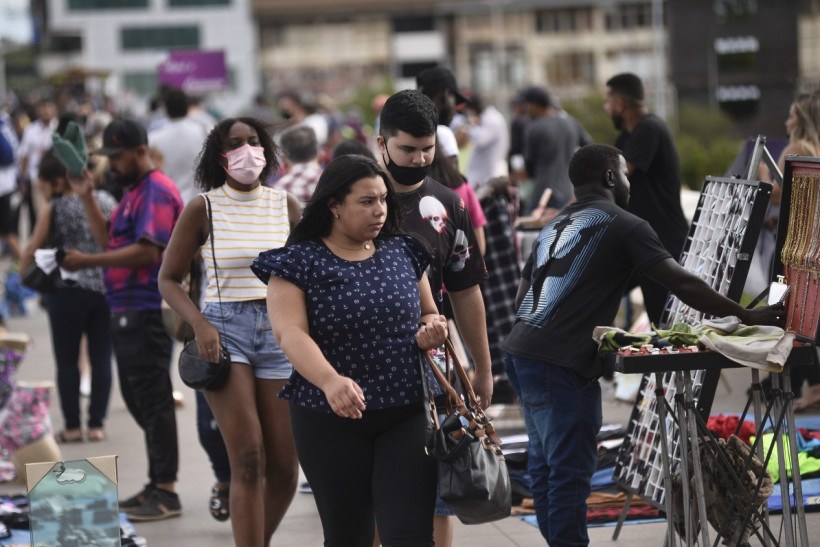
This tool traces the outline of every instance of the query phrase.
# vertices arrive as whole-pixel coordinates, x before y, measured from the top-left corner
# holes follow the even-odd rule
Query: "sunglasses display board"
[[[765,182],[708,177],[705,181],[680,262],[685,269],[702,279],[718,292],[736,301],[740,299],[751,259],[771,193],[771,185]],[[667,449],[672,463],[672,473],[676,472],[680,462],[681,433],[672,415],[660,412],[656,388],[660,377],[667,404],[673,407],[679,387],[672,372],[661,375],[644,374],[628,426],[627,434],[617,459],[614,475],[617,484],[632,494],[639,496],[660,509],[665,509],[665,479],[662,454]],[[692,371],[692,395],[702,416],[708,416],[721,371],[712,369]],[[669,298],[665,309],[663,324],[668,327],[676,323],[698,324],[704,316],[673,296]],[[662,413],[666,435],[659,434]],[[623,359],[642,359],[638,356]]]

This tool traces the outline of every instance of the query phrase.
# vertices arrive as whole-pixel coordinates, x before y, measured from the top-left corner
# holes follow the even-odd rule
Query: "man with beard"
[[[601,392],[598,380],[603,371],[592,336],[595,326],[613,324],[626,283],[635,271],[643,272],[649,279],[663,283],[685,303],[711,316],[737,315],[744,324],[777,324],[785,311],[782,304],[748,311],[710,288],[706,283],[682,268],[665,249],[647,222],[626,211],[630,197],[626,160],[612,146],[591,144],[578,150],[569,163],[569,173],[577,199],[542,229],[524,268],[516,300],[517,320],[504,343],[506,370],[521,403],[529,440],[528,464],[537,519],[542,534],[551,547],[588,545],[586,501],[597,459],[596,438],[602,422]]]
[[[103,267],[107,298],[112,314],[112,344],[116,356],[121,392],[127,408],[144,432],[149,464],[149,482],[142,491],[130,498],[119,502],[119,507],[134,521],[159,520],[181,515],[182,511],[178,496],[174,491],[178,468],[178,444],[175,410],[169,371],[172,343],[164,328],[160,312],[161,298],[158,288],[158,276],[162,255],[184,204],[173,181],[155,168],[150,158],[146,131],[134,120],[116,119],[107,126],[103,135],[103,147],[91,153],[108,156],[109,168],[125,192],[108,226],[93,195],[93,182],[89,171],[80,179],[70,179],[71,186],[80,197],[93,235],[105,252],[88,254],[68,249],[60,265],[70,271],[93,267]]]
[[[466,103],[466,98],[459,92],[455,76],[452,70],[443,66],[437,66],[425,70],[417,75],[417,89],[433,101],[438,115],[437,120],[436,140],[447,158],[451,159],[458,169],[458,160],[459,150],[456,137],[450,126],[455,114],[456,106]]]
[[[622,131],[615,144],[626,160],[631,188],[631,198],[628,210],[649,223],[673,258],[678,259],[682,251],[688,231],[688,224],[683,213],[680,200],[681,185],[679,159],[668,126],[657,116],[650,113],[644,103],[644,89],[641,79],[632,73],[623,73],[612,77],[607,83],[605,109],[610,116],[616,129]],[[641,286],[646,310],[650,320],[655,324],[659,323],[669,290],[639,274],[630,285],[628,290],[637,285]]]

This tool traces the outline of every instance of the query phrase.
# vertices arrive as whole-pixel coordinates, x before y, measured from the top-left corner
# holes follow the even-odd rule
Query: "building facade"
[[[250,0],[50,0],[41,3],[45,49],[41,57],[40,70],[44,77],[71,67],[108,74],[106,78],[97,81],[101,91],[133,102],[134,109],[138,110],[157,89],[159,67],[173,50],[223,51],[229,79],[228,89],[207,93],[206,102],[226,114],[232,114],[249,105],[259,89],[258,50],[257,27],[251,19]]]
[[[759,0],[670,0],[670,53],[671,79],[680,99],[716,106],[728,114],[742,133],[751,136],[758,134],[781,137],[785,134],[784,123],[792,98],[820,75],[820,65],[817,60],[818,36],[817,1],[781,0],[774,2]]]
[[[581,96],[593,90],[602,91],[605,80],[616,72],[628,70],[638,73],[652,86],[656,71],[655,54],[665,56],[666,34],[662,25],[653,32],[650,0],[405,0],[253,0],[253,10],[260,29],[260,45],[263,75],[268,90],[274,93],[289,87],[336,94],[341,97],[361,86],[377,86],[386,80],[394,83],[396,89],[414,87],[414,76],[429,65],[446,64],[455,69],[460,84],[475,90],[498,104],[505,102],[519,87],[534,83],[546,85],[561,97]]]

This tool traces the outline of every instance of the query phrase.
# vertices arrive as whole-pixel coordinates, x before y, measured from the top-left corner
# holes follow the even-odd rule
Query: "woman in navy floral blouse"
[[[280,396],[290,401],[293,430],[300,463],[313,491],[323,526],[326,546],[372,546],[375,519],[384,545],[432,545],[432,519],[435,497],[436,464],[424,452],[428,429],[419,365],[418,350],[442,344],[446,336],[446,320],[438,314],[425,272],[430,258],[414,238],[397,234],[398,208],[385,175],[373,160],[362,156],[343,156],[328,164],[300,223],[294,228],[285,247],[261,253],[251,268],[268,286],[268,308],[275,337],[295,369]]]

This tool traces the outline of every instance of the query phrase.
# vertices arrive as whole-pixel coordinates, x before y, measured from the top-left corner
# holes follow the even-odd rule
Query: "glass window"
[[[48,46],[49,51],[63,53],[70,53],[82,51],[83,40],[81,35],[59,34],[55,33],[49,37]]]
[[[435,30],[435,22],[433,16],[405,16],[392,19],[393,32],[427,32]]]
[[[123,50],[157,49],[175,49],[180,48],[197,49],[200,44],[199,28],[195,26],[168,26],[166,27],[135,27],[123,28],[121,32],[121,45]]]
[[[106,9],[123,9],[144,8],[148,8],[148,0],[68,0],[68,9],[72,11]]]
[[[123,87],[134,92],[139,96],[150,96],[156,92],[157,88],[157,75],[156,71],[134,71],[132,72],[125,72],[123,76]]]
[[[572,52],[554,55],[547,63],[547,73],[550,84],[561,86],[581,84],[590,85],[594,83],[595,63],[593,55],[588,52]]]
[[[221,6],[230,5],[231,0],[168,0],[168,4],[170,7],[211,6]]]
[[[576,9],[562,9],[542,10],[538,12],[535,19],[537,32],[542,33],[561,33],[572,32],[591,29],[592,23],[591,10],[584,8],[578,8]]]
[[[635,3],[615,6],[605,13],[605,26],[607,30],[628,30],[638,28],[649,28],[652,24],[652,7],[650,3]]]

